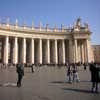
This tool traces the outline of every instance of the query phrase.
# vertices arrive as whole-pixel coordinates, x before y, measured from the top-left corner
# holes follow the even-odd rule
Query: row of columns
[[[26,63],[26,38],[23,38],[22,41],[22,46],[20,43],[21,46],[20,47],[18,46],[19,44],[18,43],[18,39],[16,36],[14,39],[12,54],[13,54],[12,59],[14,60],[12,60],[14,64],[18,63],[19,60],[18,59],[21,59],[22,64],[23,63]],[[5,37],[4,46],[4,52],[3,61],[6,65],[8,63],[9,53],[9,37],[7,37],[9,36]],[[34,40],[35,39],[31,39],[30,48],[28,53],[29,53],[30,58],[30,62],[34,64],[35,62],[34,63],[35,59],[34,61],[35,51],[34,53],[35,48],[34,43],[35,45]],[[39,63],[42,64],[43,59],[42,55],[43,57],[42,44],[43,46],[42,39],[39,39]],[[54,41],[54,45],[55,51],[52,52],[55,52],[54,58],[55,60],[55,64],[58,64],[58,52],[57,41],[59,40],[55,39]],[[47,63],[50,64],[50,41],[51,40],[47,39],[47,55],[48,53],[47,58]],[[63,64],[65,64],[65,42],[66,41],[62,40],[62,52],[60,53],[63,53]],[[20,58],[18,57],[19,47],[21,49],[21,54],[20,52],[21,56]]]
[[[85,62],[90,62],[89,51],[89,41],[87,39],[83,41],[81,45],[78,46],[78,41],[76,38],[73,42],[73,40],[69,40],[69,62],[77,62],[75,63],[79,62],[79,61],[84,63]],[[14,64],[18,63],[18,58],[19,60],[18,53],[19,48],[18,43],[18,38],[16,37],[14,38],[13,49],[13,60],[12,60]],[[3,59],[4,63],[8,64],[6,63],[8,63],[9,53],[8,55],[9,51],[9,37],[7,37],[9,36],[5,37],[4,46],[4,55]],[[21,61],[22,63],[26,63],[26,38],[24,38],[22,39],[21,54]],[[35,61],[34,59],[35,54],[34,49],[35,51],[34,40],[35,39],[31,39],[30,48],[28,54],[29,52],[30,59],[30,63],[33,63],[34,65]],[[55,64],[56,64],[60,63],[58,61],[58,48],[57,41],[59,40],[55,39],[54,42],[54,47],[55,49],[54,54],[56,55],[53,55],[55,60]],[[43,59],[42,55],[43,57],[42,44],[43,46],[42,39],[39,39],[39,63],[42,64]],[[62,52],[60,53],[63,53],[62,60],[64,65],[66,63],[66,59],[65,52],[66,54],[65,47],[65,42],[66,41],[62,40]],[[50,64],[50,41],[51,40],[47,39],[47,63]],[[78,47],[80,46],[80,48]]]
[[[74,49],[73,50],[75,51],[73,53],[74,53],[74,62],[78,63],[77,62],[82,62],[82,63],[91,62],[90,51],[89,49],[90,47],[89,46],[91,45],[88,43],[89,41],[88,39],[82,40],[82,41],[80,41],[80,43],[78,43],[78,40],[76,39],[74,40]],[[79,45],[78,45],[79,44]]]

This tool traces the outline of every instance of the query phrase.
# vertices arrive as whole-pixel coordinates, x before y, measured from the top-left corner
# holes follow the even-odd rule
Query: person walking
[[[70,83],[72,83],[72,65],[70,64],[66,65],[68,66],[67,75],[69,84]]]
[[[98,64],[92,62],[90,65],[91,78],[92,86],[91,92],[92,92],[95,93],[93,92],[98,93],[98,84],[100,81],[100,66],[99,68]]]
[[[77,65],[76,65],[74,62],[72,66],[73,78],[73,83],[74,81],[79,82],[80,81],[79,78]]]
[[[34,64],[32,64],[30,65],[32,73],[34,73]]]
[[[22,63],[18,63],[20,64],[17,64],[16,68],[18,69],[16,70],[18,74],[18,78],[17,85],[19,87],[21,87],[21,82],[24,75],[24,64]]]
[[[83,65],[84,67],[85,72],[86,70],[88,65],[89,64],[85,63]]]

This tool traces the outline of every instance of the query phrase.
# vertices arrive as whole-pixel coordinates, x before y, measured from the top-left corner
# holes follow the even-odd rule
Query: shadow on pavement
[[[49,83],[61,84],[66,83],[68,82],[60,81],[53,81]]]
[[[92,82],[89,80],[82,80],[79,82]]]
[[[78,89],[68,88],[62,88],[63,90],[70,91],[80,92],[87,93],[93,93],[89,90]]]
[[[66,83],[70,83],[67,81],[53,81],[49,83],[61,84]],[[79,82],[92,82],[89,80],[82,80]],[[72,83],[73,83],[73,82],[72,81]]]

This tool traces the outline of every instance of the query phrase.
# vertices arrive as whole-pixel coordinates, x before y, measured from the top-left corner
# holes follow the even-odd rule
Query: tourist
[[[73,63],[72,67],[73,77],[73,83],[74,81],[79,82],[80,81],[79,78],[78,71],[77,64]]]
[[[17,68],[18,77],[17,86],[20,87],[21,87],[21,82],[24,75],[24,64],[20,63],[21,64],[17,64],[16,68]]]
[[[71,64],[69,64],[67,65],[68,69],[67,72],[68,82],[71,83],[72,83],[72,68]]]
[[[100,71],[100,66],[99,68],[98,64],[92,62],[90,65],[91,79],[92,84],[92,88],[91,91],[97,93],[98,93],[98,84],[100,81],[100,73],[99,75]]]
[[[32,73],[34,72],[34,64],[32,64],[30,65]]]
[[[83,66],[84,66],[84,70],[88,69],[87,68],[87,63],[84,63]]]

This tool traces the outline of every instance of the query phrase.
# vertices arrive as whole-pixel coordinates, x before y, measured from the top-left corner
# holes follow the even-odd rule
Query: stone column
[[[22,43],[22,63],[26,63],[26,38],[23,38]]]
[[[55,64],[58,64],[58,50],[57,47],[58,49],[57,44],[57,40],[55,38]]]
[[[73,63],[74,61],[74,54],[73,41],[71,40],[69,40],[69,63]]]
[[[79,51],[78,49],[79,55],[79,62],[81,62],[81,41],[79,44]]]
[[[87,52],[86,43],[86,39],[84,42],[84,62],[87,63]]]
[[[8,55],[9,51],[9,37],[7,36],[5,37],[4,46],[4,58],[3,56],[4,59],[3,60],[4,64],[8,64],[8,60],[9,54]]]
[[[47,43],[47,51],[48,49],[47,53],[48,51],[48,56],[47,63],[50,64],[50,40],[48,38]]]
[[[90,47],[90,42],[87,38],[86,41],[86,46],[87,58],[87,62],[90,62],[94,60],[91,58]]]
[[[62,44],[63,54],[63,64],[65,64],[65,42],[66,41],[62,40]]]
[[[74,42],[75,50],[75,63],[79,62],[78,61],[78,57],[77,48],[77,40],[75,38]]]
[[[82,42],[81,49],[81,51],[82,55],[81,53],[82,57],[82,63],[84,63],[84,46]]]
[[[80,45],[80,62],[82,62],[82,42],[80,41],[81,42]]]
[[[81,62],[81,40],[78,45],[78,62]]]
[[[40,39],[40,64],[42,64],[42,39]]]
[[[13,63],[16,64],[18,63],[18,38],[16,37],[14,38],[13,51]]]
[[[31,39],[31,43],[30,54],[31,63],[34,64],[34,39]]]

